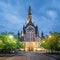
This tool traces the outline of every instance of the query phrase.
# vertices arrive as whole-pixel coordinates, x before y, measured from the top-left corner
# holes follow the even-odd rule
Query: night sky
[[[27,20],[28,14],[28,9],[29,5],[31,5],[32,11],[33,23],[38,26],[40,34],[42,31],[43,31],[45,35],[49,33],[50,31],[54,32],[53,31],[57,32],[55,31],[60,32],[60,0],[31,0],[31,2],[28,1],[30,0],[0,0],[0,33],[3,32],[7,32],[5,31],[10,32],[14,32],[16,35],[17,32],[22,30],[23,25],[25,25]]]

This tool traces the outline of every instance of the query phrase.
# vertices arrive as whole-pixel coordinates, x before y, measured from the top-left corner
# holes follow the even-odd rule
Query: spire
[[[18,35],[20,35],[19,31],[18,30]]]
[[[31,8],[31,0],[29,0],[29,6],[28,15],[32,15]]]
[[[24,34],[21,30],[21,36],[24,36]]]
[[[41,33],[41,40],[45,38],[44,35],[43,30]]]
[[[18,39],[20,39],[20,34],[18,30]]]
[[[41,32],[41,36],[44,36],[44,34],[45,33]]]
[[[39,36],[38,26],[36,24],[35,30],[36,28],[36,35]]]
[[[29,6],[28,15],[32,15],[31,8],[31,6]]]
[[[28,15],[27,23],[32,22],[32,15],[31,6],[29,6]]]

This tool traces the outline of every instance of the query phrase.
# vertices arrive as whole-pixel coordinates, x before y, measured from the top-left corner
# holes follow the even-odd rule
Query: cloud
[[[49,9],[46,13],[48,17],[53,18],[51,19],[55,19],[58,18],[58,14],[57,11],[50,10]]]
[[[22,30],[23,25],[25,23],[24,18],[23,18],[19,15],[19,12],[18,9],[16,9],[16,7],[13,7],[12,5],[4,2],[0,2],[0,11],[1,13],[0,13],[0,25],[2,25],[0,26],[1,29],[0,29],[1,32],[3,30],[3,31],[15,31],[15,32],[19,30]],[[2,28],[1,26],[3,26]],[[2,11],[2,12],[1,11]],[[4,27],[4,28],[3,28]]]
[[[12,31],[16,33],[18,30],[21,31],[24,24],[25,24],[27,17],[26,18],[28,10],[26,9],[28,9],[28,5],[29,5],[28,1],[24,0],[0,0],[0,29],[1,27],[0,31]],[[32,13],[33,17],[33,21],[35,24],[36,25],[37,24],[39,28],[40,33],[41,31],[45,31],[43,32],[47,34],[48,32],[56,30],[56,31],[60,30],[60,22],[59,24],[60,20],[59,21],[60,17],[59,19],[60,15],[59,12],[60,14],[60,1],[56,0],[48,0],[50,1],[47,0],[45,3],[45,0],[41,0],[35,1],[36,0],[32,1],[31,2],[32,9],[33,11],[32,10],[33,15]]]

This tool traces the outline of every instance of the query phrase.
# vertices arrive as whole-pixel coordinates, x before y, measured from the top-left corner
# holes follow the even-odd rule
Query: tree
[[[19,49],[23,47],[23,43],[20,42],[16,36],[15,37],[12,33],[8,33],[6,34],[5,32],[4,34],[0,34],[0,41],[3,41],[1,42],[0,43],[1,49],[16,49],[14,50]]]
[[[44,39],[45,43],[42,42],[41,46],[45,48],[45,49],[52,50],[60,51],[60,33],[54,32],[55,33],[51,33],[48,37],[44,37],[46,38]]]

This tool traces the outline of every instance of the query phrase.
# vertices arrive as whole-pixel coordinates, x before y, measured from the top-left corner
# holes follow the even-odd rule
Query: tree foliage
[[[50,33],[50,37],[48,36],[49,37],[44,37],[46,38],[42,41],[41,46],[45,48],[45,49],[52,50],[60,51],[60,33],[54,32],[55,33]],[[45,41],[44,43],[42,42]]]
[[[14,33],[2,33],[4,34],[0,34],[0,49],[18,49],[23,48],[23,43],[20,42],[17,37],[12,34]]]

